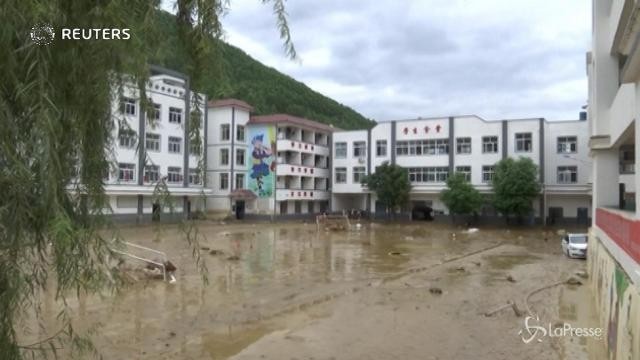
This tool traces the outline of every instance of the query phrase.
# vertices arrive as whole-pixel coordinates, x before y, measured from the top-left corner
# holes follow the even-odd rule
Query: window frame
[[[563,165],[561,166],[557,166],[557,175],[556,179],[558,184],[578,184],[578,166],[572,165]]]
[[[381,140],[376,140],[376,157],[386,157],[387,153],[388,143],[386,139],[379,139]]]
[[[482,168],[482,183],[486,184],[490,184],[492,182],[495,175],[495,165],[483,165]],[[490,174],[490,178],[486,180],[486,174]]]
[[[136,182],[136,164],[132,163],[118,163],[118,182],[132,183]],[[131,172],[131,176],[128,180],[125,176],[122,175],[126,172]]]
[[[150,165],[145,165],[144,168],[144,172],[143,181],[146,183],[155,183],[159,181],[161,177],[160,174],[160,166],[152,164]],[[150,176],[150,174],[154,174],[154,176]]]
[[[246,164],[246,151],[243,149],[236,149],[235,158],[235,164],[236,164],[240,166],[245,166]],[[239,161],[239,156],[241,153],[241,158],[242,162]]]
[[[347,182],[348,176],[348,172],[346,167],[336,167],[335,170],[335,175],[334,180],[336,184],[346,184]],[[339,175],[344,175],[344,179],[343,180],[339,179]]]
[[[352,169],[352,180],[354,184],[360,184],[362,180],[366,175],[366,167],[362,166],[354,166]],[[355,178],[358,177],[358,179]]]
[[[346,159],[348,154],[348,147],[347,142],[335,142],[334,145],[334,158],[337,159]],[[342,146],[344,146],[344,155],[342,152]],[[339,152],[340,149],[340,154]]]
[[[241,125],[236,125],[236,141],[243,142],[245,142],[246,141],[245,126]],[[242,137],[239,136],[242,134]]]
[[[167,183],[172,184],[178,184],[182,183],[184,179],[183,176],[182,169],[183,168],[174,166],[169,166],[171,167],[167,167]]]
[[[229,173],[225,172],[219,174],[219,189],[222,190],[229,190]]]
[[[156,133],[145,133],[145,149],[148,151],[157,152],[161,152],[161,135]],[[157,139],[157,147],[153,148],[149,146],[150,141],[154,141],[154,144]],[[153,137],[151,140],[149,136]]]
[[[243,173],[236,173],[234,181],[235,181],[235,189],[245,189],[245,174]],[[241,186],[237,186],[239,185],[239,179],[242,179],[241,184]]]
[[[183,110],[183,109],[175,107],[169,107],[169,115],[168,119],[169,123],[176,124],[182,124]]]
[[[456,173],[460,173],[464,175],[467,182],[471,183],[472,177],[472,166],[467,165],[463,165],[461,166],[457,166],[455,167],[455,171]],[[461,170],[461,169],[465,169],[466,170]]]
[[[220,141],[230,141],[231,137],[230,124],[221,124],[220,127]]]
[[[169,136],[168,139],[168,153],[175,154],[181,154],[182,152],[182,145],[183,139],[179,137],[173,136]],[[177,147],[177,152],[176,150]]]
[[[352,145],[352,153],[354,158],[359,158],[368,156],[367,155],[367,148],[366,141],[354,141]],[[361,152],[361,154],[357,154],[357,152]]]
[[[221,166],[226,166],[230,165],[230,149],[226,148],[221,148],[220,150],[219,157],[219,161]],[[223,154],[226,154],[226,156],[223,156]],[[222,161],[225,159],[226,159],[226,161]]]
[[[521,133],[514,133],[514,152],[519,153],[533,153],[533,136],[531,132],[523,132]],[[528,143],[528,149],[526,148]]]
[[[470,137],[459,137],[457,138],[456,139],[456,154],[462,155],[465,154],[471,154],[472,152],[472,138]],[[461,151],[461,149],[467,149],[468,147],[468,151]]]
[[[499,137],[494,135],[489,135],[491,136],[483,136],[482,139],[482,153],[485,154],[495,154],[499,153]],[[487,151],[487,147],[491,146],[490,147],[492,148],[488,150],[495,150],[493,151]]]
[[[567,135],[565,136],[558,136],[556,139],[556,150],[558,154],[573,154],[577,153],[578,140],[577,136]],[[566,151],[567,143],[569,146],[569,151]],[[565,149],[565,151],[561,151],[561,147]],[[570,140],[573,139],[573,141]]]

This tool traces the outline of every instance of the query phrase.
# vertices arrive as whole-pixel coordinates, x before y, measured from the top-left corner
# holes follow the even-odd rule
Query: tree
[[[447,180],[447,188],[441,192],[441,199],[448,209],[452,216],[474,214],[479,210],[483,202],[483,198],[479,191],[472,186],[466,179],[464,174],[460,173],[453,173]]]
[[[388,209],[394,213],[403,206],[409,202],[409,194],[411,187],[406,169],[397,165],[390,165],[387,161],[380,166],[376,170],[373,174],[367,176],[362,180],[362,184],[366,186],[371,190],[375,192],[379,201]]]
[[[494,205],[495,209],[506,217],[514,215],[520,219],[524,216],[531,214],[532,210],[532,201],[540,194],[541,186],[539,179],[538,166],[529,158],[521,157],[516,160],[511,158],[507,158],[500,161],[495,165],[495,171],[492,183],[494,195]]]
[[[10,360],[55,354],[55,349],[65,344],[65,354],[92,350],[90,342],[74,332],[66,307],[60,315],[60,330],[29,344],[20,341],[26,325],[34,320],[43,325],[38,296],[46,289],[54,292],[59,303],[66,305],[66,295],[119,289],[122,285],[109,259],[117,258],[112,240],[118,234],[108,230],[105,212],[109,207],[102,179],[110,164],[112,142],[111,134],[119,119],[111,111],[112,103],[127,82],[137,85],[144,110],[146,106],[145,86],[150,73],[149,64],[163,39],[152,25],[159,11],[160,2],[153,0],[75,1],[38,1],[4,0],[0,13],[0,47],[3,51],[0,61],[0,193],[0,358]],[[178,36],[187,56],[184,71],[192,78],[191,88],[201,89],[203,64],[220,61],[216,45],[223,34],[221,20],[228,2],[223,0],[176,0]],[[61,40],[61,28],[85,29],[106,28],[129,29],[130,40]],[[262,0],[272,5],[287,55],[295,57],[285,15],[284,0]],[[196,234],[188,224],[184,228],[188,242]],[[203,103],[196,103],[193,110],[205,111]],[[35,39],[50,44],[37,44],[31,37],[33,32]]]

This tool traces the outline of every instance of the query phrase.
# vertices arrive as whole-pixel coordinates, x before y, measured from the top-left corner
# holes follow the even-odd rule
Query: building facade
[[[446,207],[441,201],[439,194],[445,188],[448,175],[453,172],[465,173],[467,178],[481,193],[490,194],[495,162],[507,157],[529,157],[538,165],[544,186],[538,200],[534,205],[535,216],[551,223],[562,221],[576,221],[586,224],[591,216],[591,162],[588,155],[588,126],[586,121],[566,121],[550,122],[543,119],[530,119],[487,121],[476,116],[452,117],[403,120],[380,123],[370,130],[334,132],[333,161],[332,211],[357,209],[383,215],[387,210],[376,200],[376,196],[360,184],[362,177],[374,172],[376,167],[386,162],[407,168],[412,186],[410,205],[406,210],[427,206],[433,208],[436,214],[448,214]],[[492,216],[497,215],[488,204],[482,209],[483,215]]]
[[[207,122],[204,106],[206,99],[204,95],[189,91],[189,80],[184,74],[154,67],[145,91],[150,104],[145,112],[141,103],[140,94],[136,86],[128,84],[114,94],[112,114],[116,124],[113,129],[113,157],[110,169],[105,176],[105,190],[110,202],[112,216],[123,221],[139,221],[172,216],[182,216],[204,208],[204,197],[207,192],[203,185],[203,168],[204,154],[202,145],[206,142],[205,129]],[[167,191],[171,195],[160,201],[161,195]]]
[[[207,149],[207,186],[213,193],[208,197],[207,208],[212,212],[224,216],[234,211],[239,218],[245,213],[256,215],[298,215],[324,212],[329,210],[330,168],[330,147],[332,127],[310,120],[283,114],[263,116],[251,116],[251,106],[239,100],[229,99],[209,103],[208,116],[210,122]]]
[[[601,323],[607,334],[605,338],[611,359],[640,359],[640,270],[640,209],[637,204],[640,200],[640,187],[639,166],[636,160],[640,155],[640,127],[638,123],[640,96],[640,9],[635,1],[619,0],[593,0],[592,50],[587,54],[587,71],[589,78],[589,95],[588,112],[591,155],[593,160],[593,197],[594,219],[590,233],[589,250],[589,269]]]

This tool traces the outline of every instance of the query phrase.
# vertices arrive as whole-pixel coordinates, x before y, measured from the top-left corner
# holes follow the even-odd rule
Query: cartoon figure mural
[[[274,161],[275,143],[275,129],[271,126],[262,126],[258,127],[252,127],[250,131],[251,145],[251,155],[252,161],[250,165],[250,177],[248,187],[252,191],[260,198],[269,197],[273,196],[274,180],[274,173],[276,162]]]

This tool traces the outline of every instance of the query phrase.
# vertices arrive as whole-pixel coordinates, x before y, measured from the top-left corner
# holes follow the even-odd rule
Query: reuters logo
[[[38,45],[48,45],[52,43],[55,37],[55,33],[54,29],[50,24],[44,23],[34,25],[31,29],[30,36],[32,41]]]

